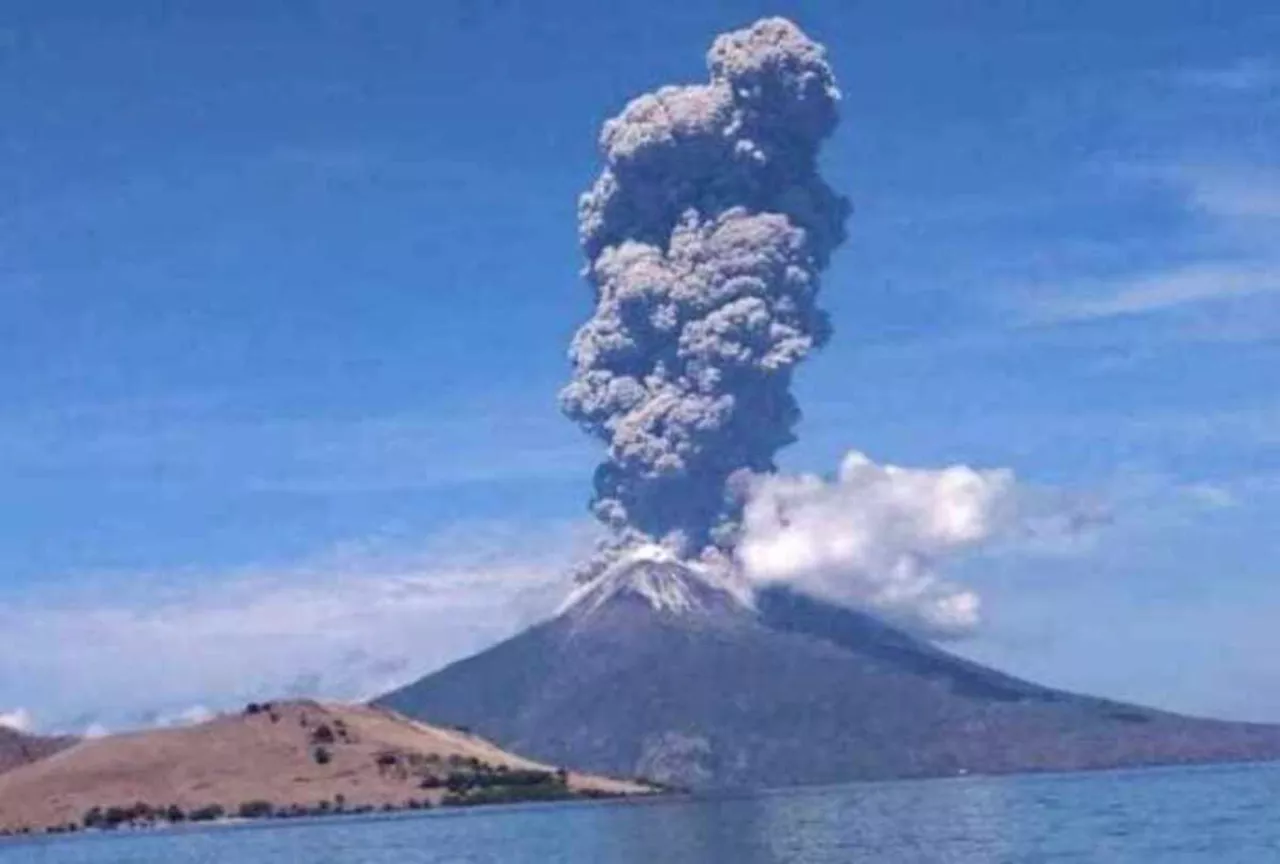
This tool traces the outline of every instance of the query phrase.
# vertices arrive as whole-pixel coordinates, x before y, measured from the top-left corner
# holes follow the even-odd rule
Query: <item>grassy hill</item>
[[[84,741],[0,775],[0,831],[21,832],[235,817],[285,816],[345,811],[640,794],[654,791],[643,784],[569,772],[517,756],[467,732],[420,723],[382,708],[293,701],[250,706],[243,712],[185,728],[145,731]]]

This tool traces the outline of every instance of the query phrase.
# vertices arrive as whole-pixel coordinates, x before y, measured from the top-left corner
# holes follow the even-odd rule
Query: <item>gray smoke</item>
[[[830,336],[827,317],[816,305],[820,274],[843,235],[849,205],[822,181],[815,166],[819,146],[836,125],[839,94],[823,48],[785,19],[771,18],[717,38],[708,54],[709,84],[665,87],[636,99],[601,129],[600,144],[605,167],[579,203],[580,237],[588,262],[584,272],[597,298],[594,315],[577,333],[570,352],[575,374],[560,396],[565,413],[608,445],[607,459],[596,469],[593,513],[610,529],[612,550],[656,542],[682,557],[712,555],[735,544],[749,476],[773,470],[775,452],[792,441],[799,410],[790,390],[793,368]]]

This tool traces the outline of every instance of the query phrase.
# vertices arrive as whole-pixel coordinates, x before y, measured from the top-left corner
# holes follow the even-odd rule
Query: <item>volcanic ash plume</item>
[[[636,99],[603,127],[600,142],[605,168],[580,203],[580,239],[588,261],[584,274],[595,291],[596,311],[572,341],[574,376],[561,395],[564,412],[608,445],[607,460],[596,470],[593,512],[610,530],[614,551],[656,541],[683,559],[733,548],[750,476],[772,471],[775,452],[792,441],[799,411],[790,389],[793,368],[828,338],[828,321],[816,304],[820,273],[843,236],[848,203],[825,185],[815,169],[819,144],[834,130],[839,93],[823,49],[787,20],[774,18],[717,38],[708,54],[709,84],[662,88]]]

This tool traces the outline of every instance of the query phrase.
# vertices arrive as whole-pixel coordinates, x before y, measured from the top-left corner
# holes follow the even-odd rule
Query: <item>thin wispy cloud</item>
[[[1218,228],[1226,230],[1243,229],[1248,239],[1262,240],[1259,235],[1268,222],[1280,220],[1280,166],[1221,166],[1192,164],[1166,167],[1160,173],[1172,181],[1181,183],[1189,201],[1211,219],[1219,220]]]
[[[57,590],[29,592],[6,601],[0,612],[0,703],[31,705],[45,728],[80,733],[92,722],[112,728],[181,724],[249,700],[288,696],[364,699],[508,636],[554,609],[566,590],[570,563],[590,545],[586,529],[578,525],[493,525],[459,526],[423,541],[417,548],[375,540],[346,544],[292,565],[248,567],[219,572],[90,574],[60,581]],[[6,715],[14,725],[30,714]]]
[[[1280,88],[1280,65],[1270,58],[1260,57],[1248,57],[1220,67],[1187,70],[1176,74],[1174,80],[1180,83],[1205,89],[1246,93]]]
[[[1080,295],[1044,303],[1028,317],[1031,322],[1039,324],[1077,322],[1157,312],[1194,304],[1241,298],[1280,291],[1280,269],[1270,264],[1206,263],[1133,277],[1077,283],[1070,290],[1070,295]]]
[[[1189,223],[1172,262],[1113,277],[1066,280],[1061,284],[1040,286],[1029,294],[1035,297],[1023,320],[1036,325],[1083,322],[1167,312],[1180,312],[1195,306],[1238,303],[1280,294],[1280,252],[1274,241],[1280,217],[1280,171],[1268,166],[1177,164],[1151,167],[1125,166],[1117,171],[1118,181],[1151,182],[1176,193],[1183,218]],[[1188,322],[1202,328],[1204,322]]]

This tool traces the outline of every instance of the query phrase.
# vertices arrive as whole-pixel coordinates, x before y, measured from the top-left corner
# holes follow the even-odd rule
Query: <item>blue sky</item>
[[[947,2],[467,2],[129,3],[7,1],[0,13],[0,514],[0,712],[22,706],[47,725],[153,716],[205,699],[214,704],[287,683],[344,696],[428,668],[524,622],[532,604],[576,552],[595,449],[555,408],[569,336],[589,311],[575,235],[575,198],[595,174],[598,123],[657,84],[702,80],[710,37],[764,14],[788,14],[828,47],[845,95],[842,126],[826,152],[824,172],[856,205],[850,236],[824,282],[837,336],[797,382],[805,418],[784,468],[828,472],[850,447],[898,464],[1009,466],[1026,482],[1097,500],[1112,520],[1078,547],[1052,556],[982,555],[956,568],[986,599],[987,629],[959,650],[1048,682],[1190,711],[1280,721],[1280,639],[1271,623],[1280,595],[1280,248],[1280,17],[1265,0],[959,4]],[[153,671],[149,692],[128,688],[120,666]],[[327,673],[290,672],[299,656],[323,657]],[[190,622],[180,651],[163,622]],[[280,658],[269,674],[252,661],[262,651]]]

